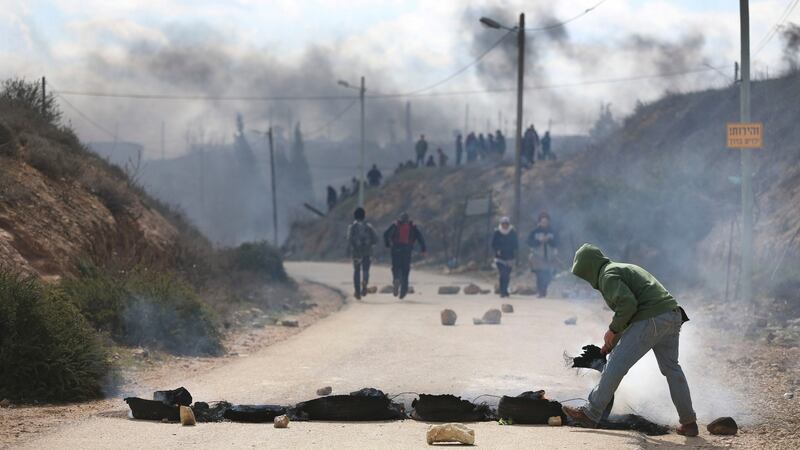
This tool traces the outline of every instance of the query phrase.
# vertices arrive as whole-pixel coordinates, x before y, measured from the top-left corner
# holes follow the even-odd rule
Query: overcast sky
[[[475,59],[483,42],[502,36],[500,31],[483,29],[476,20],[482,15],[506,10],[509,18],[524,10],[530,27],[574,17],[600,0],[534,1],[266,0],[162,0],[158,1],[108,0],[0,1],[0,42],[0,76],[36,79],[45,74],[57,90],[215,95],[251,95],[253,83],[240,83],[235,71],[224,76],[235,79],[224,89],[176,79],[173,67],[160,74],[143,73],[165,65],[149,58],[148,52],[165,54],[165,49],[214,49],[239,68],[285,66],[282,81],[257,94],[265,95],[348,92],[336,87],[336,77],[354,80],[365,72],[370,92],[410,92],[438,81]],[[563,35],[532,36],[537,51],[528,86],[567,84],[659,73],[670,70],[678,48],[690,48],[696,54],[674,65],[682,69],[717,65],[723,73],[710,70],[679,79],[589,84],[578,87],[529,92],[525,117],[541,123],[551,120],[565,132],[585,132],[601,102],[611,102],[618,116],[629,112],[637,100],[651,100],[666,91],[724,86],[739,52],[737,0],[607,0],[590,13],[566,25]],[[253,107],[232,102],[216,105],[100,98],[64,96],[96,124],[91,124],[68,106],[64,114],[85,140],[109,140],[108,131],[117,130],[121,138],[138,140],[152,146],[161,121],[168,121],[169,153],[177,154],[187,127],[198,123],[223,135],[233,131],[232,111],[251,111]],[[463,127],[465,106],[469,102],[475,123],[512,120],[513,93],[432,97],[412,101],[417,112],[435,111],[453,124],[442,135]],[[502,55],[493,54],[480,64],[427,93],[513,87],[513,74],[488,70],[503,65]],[[751,0],[751,33],[754,51],[777,22],[791,0]],[[292,108],[293,120],[304,120],[304,128],[315,129],[330,121],[346,102],[322,108],[305,102]],[[778,34],[754,57],[755,74],[776,74],[782,69],[782,42]],[[346,136],[356,121],[346,118],[331,124],[333,136]],[[316,70],[308,55],[311,48],[325,61],[322,76],[307,77]],[[275,112],[251,113],[253,126],[265,126]],[[786,22],[800,22],[800,8],[795,9]],[[179,70],[202,70],[187,64]],[[292,79],[302,86],[291,86]]]

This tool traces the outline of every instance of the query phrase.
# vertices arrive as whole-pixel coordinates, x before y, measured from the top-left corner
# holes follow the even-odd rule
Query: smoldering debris
[[[563,413],[559,402],[546,399],[544,395],[546,391],[541,390],[525,392],[515,397],[503,396],[500,400],[497,414],[500,419],[513,424],[548,424],[551,417],[560,417],[562,422],[566,422],[566,417]]]
[[[475,404],[469,401],[453,395],[448,394],[440,395],[420,394],[419,397],[412,402],[413,409],[411,413],[411,418],[415,420],[434,422],[476,422],[496,420],[496,417],[489,406],[484,403],[480,404]]]
[[[180,387],[174,390],[156,391],[153,394],[153,400],[162,402],[169,405],[190,406],[192,403],[192,397],[188,390],[184,387]]]
[[[385,420],[399,420],[405,418],[405,413],[402,405],[392,402],[385,393],[377,389],[366,388],[346,395],[336,395],[326,396],[299,403],[290,410],[290,416],[295,420],[322,421],[362,421]]]
[[[234,422],[257,423],[272,423],[276,417],[286,414],[288,407],[276,405],[231,405],[223,413],[224,418]]]
[[[292,421],[389,421],[410,419],[429,422],[482,422],[500,420],[507,424],[549,424],[552,418],[559,418],[563,424],[569,424],[567,418],[562,412],[560,402],[547,399],[544,390],[524,392],[516,397],[502,396],[496,410],[485,403],[476,403],[451,394],[419,394],[411,403],[412,411],[407,415],[404,405],[396,402],[380,389],[365,388],[346,395],[336,395],[320,397],[290,406],[264,404],[260,405],[235,405],[225,401],[211,402],[196,402],[191,405],[191,412],[199,423],[221,422],[226,421],[250,423],[274,423],[276,417],[286,416]],[[168,391],[157,391],[154,395],[162,400],[151,400],[133,397],[123,399],[130,407],[132,419],[171,422],[180,422],[180,408],[186,406],[168,402],[184,402],[192,396],[184,387]],[[660,435],[668,433],[668,427],[654,423],[638,415],[629,414],[612,417],[600,423],[600,428],[615,430],[632,430],[651,435]]]

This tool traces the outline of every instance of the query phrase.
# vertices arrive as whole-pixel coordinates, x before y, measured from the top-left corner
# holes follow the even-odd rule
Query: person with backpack
[[[412,251],[415,243],[419,242],[420,247],[423,258],[426,254],[426,247],[424,238],[418,227],[410,220],[408,213],[403,212],[400,216],[397,221],[390,226],[384,233],[384,243],[390,250],[392,262],[393,288],[393,294],[401,299],[405,297],[408,291],[409,277]]]
[[[367,289],[369,281],[369,273],[373,246],[378,242],[378,237],[373,227],[369,223],[365,221],[365,210],[359,206],[354,212],[354,221],[348,228],[347,232],[348,254],[352,258],[354,271],[353,277],[355,297],[357,299],[367,295]]]
[[[492,249],[495,255],[495,263],[498,270],[499,278],[499,289],[501,298],[506,298],[510,296],[509,291],[510,276],[516,259],[516,254],[518,247],[518,241],[517,232],[511,224],[509,217],[502,217],[498,227],[493,234],[491,244]]]

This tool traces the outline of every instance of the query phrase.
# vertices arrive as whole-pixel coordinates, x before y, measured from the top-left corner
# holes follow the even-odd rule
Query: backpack
[[[352,225],[350,237],[350,243],[353,249],[357,251],[361,251],[369,249],[375,243],[372,231],[367,223],[361,222],[354,222]]]
[[[413,230],[413,222],[400,223],[399,221],[396,225],[396,230],[393,238],[394,244],[405,245],[409,245],[414,243],[414,240],[412,232]]]

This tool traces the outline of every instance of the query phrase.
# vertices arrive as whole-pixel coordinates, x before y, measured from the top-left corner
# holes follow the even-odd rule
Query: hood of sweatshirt
[[[571,272],[575,275],[590,283],[591,286],[596,289],[598,288],[599,273],[602,267],[609,263],[610,259],[604,255],[598,247],[590,244],[584,244],[576,251]]]

